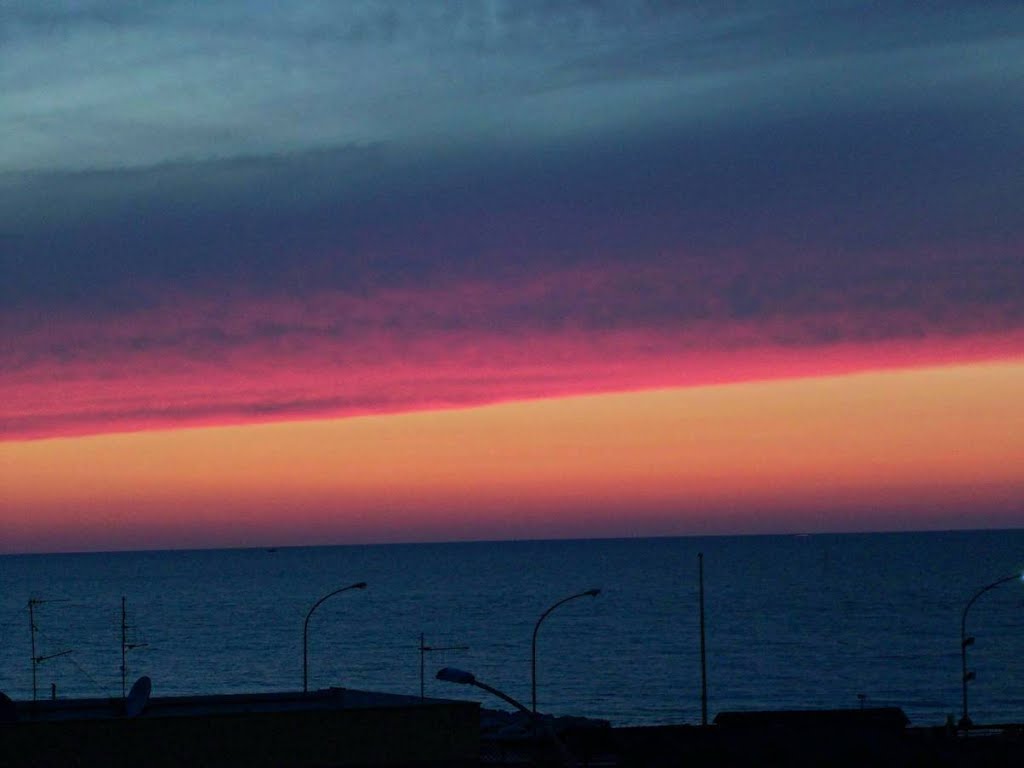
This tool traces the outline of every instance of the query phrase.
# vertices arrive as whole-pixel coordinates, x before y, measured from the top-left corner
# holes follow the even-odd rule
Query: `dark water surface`
[[[321,605],[309,623],[310,688],[338,685],[402,693],[419,692],[419,634],[431,645],[469,645],[470,650],[431,653],[427,659],[427,694],[487,700],[480,691],[435,681],[432,673],[446,664],[472,670],[478,678],[529,704],[531,637],[535,620],[551,603],[583,589],[601,587],[602,595],[570,601],[547,617],[538,636],[538,697],[541,710],[606,718],[616,724],[699,722],[700,708],[697,553],[704,552],[709,710],[858,706],[860,694],[868,705],[901,705],[915,724],[937,724],[960,709],[960,615],[975,589],[1024,567],[1024,530],[1008,531],[477,543],[11,556],[0,557],[0,689],[14,698],[32,698],[28,598],[55,600],[36,607],[37,656],[73,648],[73,653],[38,665],[39,695],[48,696],[53,682],[60,696],[110,696],[120,694],[120,597],[128,597],[129,641],[148,644],[129,653],[129,682],[142,673],[152,676],[154,695],[295,690],[302,688],[302,633],[305,614],[320,596],[350,582],[367,581],[368,589],[340,594]],[[969,690],[974,721],[1024,721],[1024,582],[1009,582],[987,593],[969,610],[968,629],[977,638],[968,658],[978,677]]]

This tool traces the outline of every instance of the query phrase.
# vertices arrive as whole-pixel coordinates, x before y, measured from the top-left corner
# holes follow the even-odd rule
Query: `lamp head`
[[[358,582],[360,583],[353,584],[350,588],[360,589],[364,589],[368,586],[366,582]]]
[[[584,594],[594,597],[598,596],[601,591],[598,587],[593,589],[587,590]]]
[[[475,683],[476,679],[473,673],[455,668],[450,667],[446,667],[439,670],[436,674],[436,679],[447,682],[459,684],[465,684],[470,685]]]

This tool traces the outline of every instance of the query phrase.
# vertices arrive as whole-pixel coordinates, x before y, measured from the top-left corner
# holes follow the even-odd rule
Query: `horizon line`
[[[166,547],[111,549],[0,552],[0,557],[26,557],[60,555],[94,555],[201,552],[349,548],[404,547],[450,545],[570,543],[689,539],[760,538],[783,537],[791,538],[833,536],[910,535],[994,533],[1024,531],[1024,524],[1009,526],[954,528],[946,527],[903,529],[897,528],[889,529],[797,530],[770,532],[766,531],[688,534],[647,534],[631,536],[553,536],[542,538],[447,539],[429,540],[346,542],[295,544],[276,544],[272,543],[222,546]]]

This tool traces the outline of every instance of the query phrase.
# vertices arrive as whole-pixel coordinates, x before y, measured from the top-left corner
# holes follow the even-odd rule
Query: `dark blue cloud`
[[[629,264],[670,263],[685,253],[695,260],[680,267],[699,271],[729,259],[735,269],[761,270],[764,262],[796,283],[808,280],[805,263],[815,261],[841,278],[857,254],[928,252],[934,271],[972,247],[979,251],[973,268],[1003,276],[1008,291],[1018,284],[1019,263],[985,254],[1021,241],[1024,219],[1017,201],[1024,197],[1024,151],[1013,110],[979,97],[977,102],[945,108],[791,116],[707,131],[661,128],[572,145],[455,152],[408,158],[384,145],[274,157],[173,164],[133,170],[6,175],[0,229],[4,233],[2,298],[8,307],[45,303],[130,304],[162,290],[225,290],[235,286],[271,291],[497,275],[511,269],[538,271],[595,262]],[[883,269],[896,277],[898,263]]]
[[[12,67],[4,82],[9,143],[0,164],[0,301],[8,313],[118,313],[190,293],[217,296],[372,290],[474,279],[495,282],[579,267],[652,268],[676,288],[661,297],[642,323],[727,312],[738,319],[820,311],[822,302],[845,302],[856,312],[894,305],[934,313],[938,294],[952,315],[991,305],[1010,323],[1005,307],[1024,298],[1024,215],[1018,201],[1024,198],[1024,79],[1024,13],[1017,3],[931,3],[896,9],[779,1],[769,4],[577,3],[471,3],[432,10],[377,2],[342,11],[334,4],[310,4],[305,13],[255,12],[231,3],[197,9],[177,3],[53,5],[17,11],[8,30]],[[550,318],[578,315],[629,325],[643,305],[628,295],[599,312],[566,296],[561,309],[523,308]],[[63,53],[81,56],[78,70],[55,65]],[[51,47],[45,63],[38,54],[43,37]]]

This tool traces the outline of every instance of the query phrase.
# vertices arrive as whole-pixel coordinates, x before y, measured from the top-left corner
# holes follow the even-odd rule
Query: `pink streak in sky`
[[[364,294],[324,291],[310,297],[236,295],[225,297],[166,296],[151,308],[109,316],[7,316],[0,356],[0,439],[10,440],[195,426],[319,418],[467,406],[513,400],[842,373],[865,370],[1011,358],[1024,355],[1024,332],[1017,307],[995,303],[951,311],[940,285],[885,301],[857,302],[854,290],[817,293],[796,303],[761,306],[755,313],[740,311],[705,281],[651,268],[637,272],[607,267],[512,279],[502,283],[463,281],[411,289],[386,289]]]

